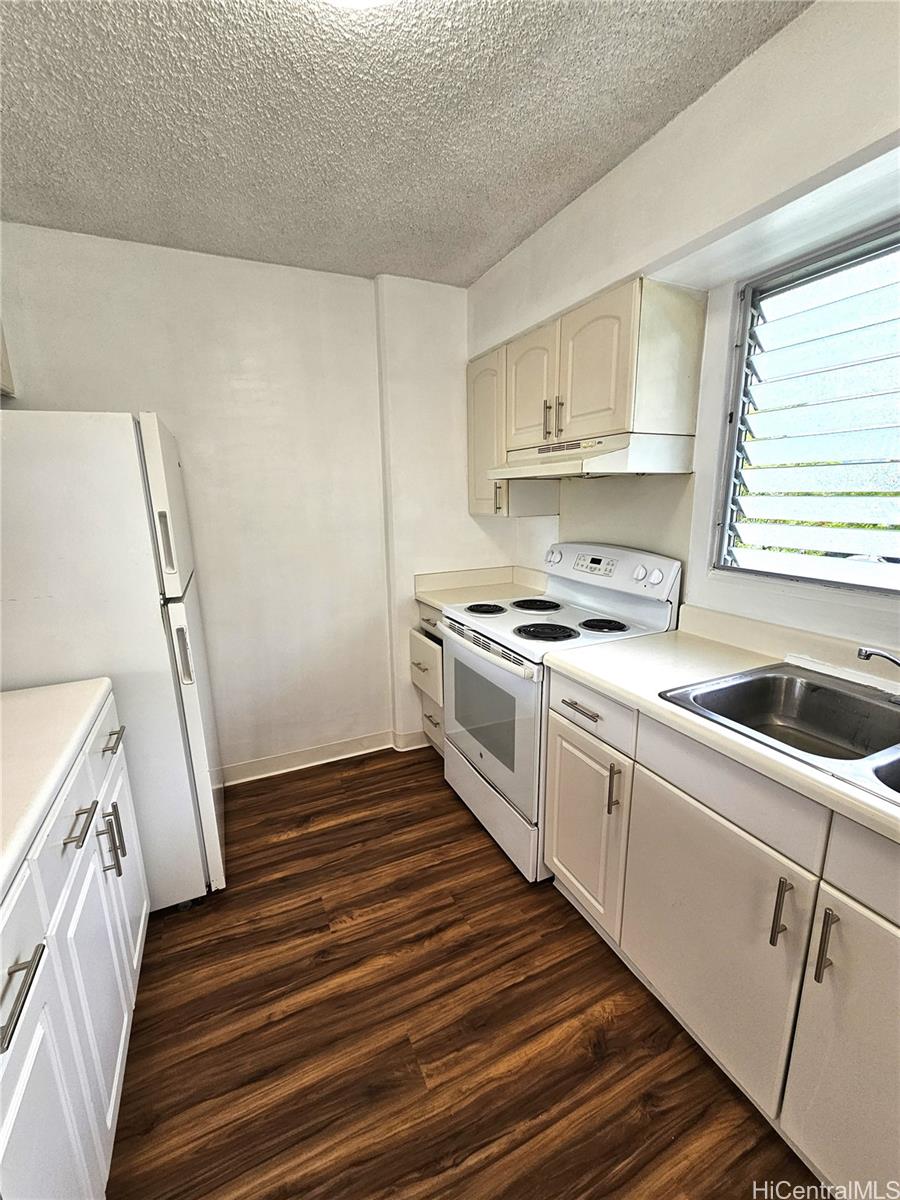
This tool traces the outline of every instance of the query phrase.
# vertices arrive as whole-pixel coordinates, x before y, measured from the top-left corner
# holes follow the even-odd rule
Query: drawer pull
[[[423,714],[425,720],[428,721],[431,726],[436,729],[440,727],[440,722],[434,719],[433,716],[427,713]]]
[[[840,918],[829,908],[825,908],[814,974],[815,983],[822,983],[825,970],[833,964],[831,959],[827,957],[832,927],[839,922]]]
[[[421,619],[423,624],[427,625],[432,628],[437,628],[437,621],[431,618],[423,616]]]
[[[428,673],[429,668],[420,661],[412,661],[412,666],[418,670],[423,673]]]
[[[119,749],[125,733],[126,727],[123,723],[118,729],[111,731],[108,736],[109,740],[102,750],[101,757],[107,754],[115,755]]]
[[[84,845],[88,834],[99,802],[96,800],[87,808],[82,807],[75,810],[75,815],[76,819],[82,816],[86,818],[81,829],[77,834],[73,832],[68,836],[63,839],[63,845],[73,845],[80,850]]]
[[[113,801],[109,811],[104,811],[103,815],[105,819],[112,819],[114,823],[118,852],[121,858],[127,857],[127,850],[124,837],[124,833],[118,803]]]
[[[595,723],[601,719],[600,714],[586,708],[581,705],[576,701],[568,699],[562,699],[561,704],[573,710],[583,717]]]
[[[606,810],[608,815],[612,815],[613,808],[621,803],[615,796],[615,779],[623,772],[614,764],[610,762],[608,770],[607,806]]]
[[[121,861],[114,822],[112,817],[108,816],[105,820],[104,828],[97,833],[98,839],[105,835],[108,837],[113,859],[112,864],[102,866],[104,872],[114,871],[117,877],[121,877],[123,873]]]
[[[777,947],[779,935],[787,930],[787,926],[782,923],[782,917],[785,897],[787,893],[793,889],[793,884],[784,877],[780,877],[778,884],[770,931],[769,944]]]
[[[38,942],[29,960],[23,963],[16,963],[7,970],[9,978],[19,973],[23,973],[23,978],[13,1001],[8,1020],[0,1029],[0,1054],[6,1052],[11,1044],[12,1040],[45,949],[45,943]]]

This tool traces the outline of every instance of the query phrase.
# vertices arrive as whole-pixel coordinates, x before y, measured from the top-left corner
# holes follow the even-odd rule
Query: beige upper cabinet
[[[488,479],[487,471],[503,462],[506,454],[505,439],[505,348],[501,347],[470,362],[467,371],[468,442],[468,487],[469,511],[474,515],[506,515],[507,483]]]
[[[635,280],[611,290],[563,315],[560,321],[560,355],[559,382],[553,414],[553,438],[569,441],[629,429],[634,394],[641,298],[641,280]]]
[[[557,390],[559,363],[559,321],[552,321],[516,339],[506,347],[506,446],[508,450],[533,447],[550,437]]]

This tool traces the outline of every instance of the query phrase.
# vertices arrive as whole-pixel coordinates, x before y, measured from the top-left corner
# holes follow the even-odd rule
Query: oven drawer
[[[631,757],[635,757],[637,715],[635,711],[555,672],[551,671],[550,708],[577,726]]]
[[[413,684],[439,705],[443,705],[442,645],[432,640],[412,628],[409,633],[410,669]]]

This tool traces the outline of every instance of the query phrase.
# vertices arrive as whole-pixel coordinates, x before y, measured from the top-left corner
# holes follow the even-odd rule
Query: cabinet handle
[[[501,485],[500,481],[494,481],[494,515],[498,514],[501,510]]]
[[[840,918],[829,908],[825,908],[814,974],[815,983],[822,983],[825,970],[833,964],[831,959],[827,957],[832,927],[839,922]]]
[[[552,403],[549,400],[544,403],[543,418],[542,435],[545,440],[551,438],[551,416],[553,409]]]
[[[115,827],[117,846],[121,858],[127,857],[127,851],[124,837],[124,833],[118,803],[114,801],[111,805],[111,811],[102,813],[105,819],[112,819]]]
[[[121,877],[123,873],[119,850],[113,818],[110,816],[105,819],[105,827],[97,832],[98,839],[105,835],[108,837],[113,858],[113,863],[102,867],[104,872],[114,871],[117,877]]]
[[[779,935],[787,930],[787,926],[781,922],[785,897],[787,893],[793,889],[793,884],[783,876],[779,878],[770,931],[769,944],[777,947]]]
[[[45,949],[45,943],[38,942],[29,960],[23,963],[16,963],[8,968],[7,975],[11,977],[19,973],[23,973],[23,978],[11,1007],[8,1021],[0,1029],[0,1054],[6,1052],[11,1044],[12,1040]]]
[[[123,723],[118,729],[109,732],[107,745],[102,750],[101,757],[110,754],[114,756],[117,752],[123,739],[126,727]]]
[[[419,661],[412,661],[411,665],[418,670],[423,673],[428,673],[429,668]]]
[[[586,708],[582,706],[576,701],[564,698],[561,702],[563,706],[569,707],[583,717],[595,723],[600,720],[600,714]]]
[[[421,619],[423,624],[430,626],[432,628],[437,628],[437,621],[433,619],[423,616]]]
[[[564,400],[561,396],[557,395],[555,399],[556,415],[556,438],[562,437],[563,425],[563,419],[562,415],[564,404]]]
[[[87,808],[82,807],[75,810],[75,815],[76,819],[81,816],[85,817],[84,823],[81,829],[77,834],[73,832],[63,840],[63,845],[73,845],[80,850],[84,845],[88,834],[99,802],[96,800]]]
[[[608,769],[607,815],[612,815],[613,808],[619,805],[620,801],[614,797],[616,777],[622,774],[622,771],[611,762]]]
[[[440,728],[440,722],[434,719],[430,714],[424,713],[423,715],[426,720],[435,728]]]

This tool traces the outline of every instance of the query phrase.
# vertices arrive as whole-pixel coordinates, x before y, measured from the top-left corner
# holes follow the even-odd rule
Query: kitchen
[[[896,343],[900,9],[879,3],[628,5],[516,5],[310,4],[5,4],[4,15],[2,793],[0,1188],[4,1197],[754,1195],[753,1188],[898,1178],[900,857],[898,657]]]

